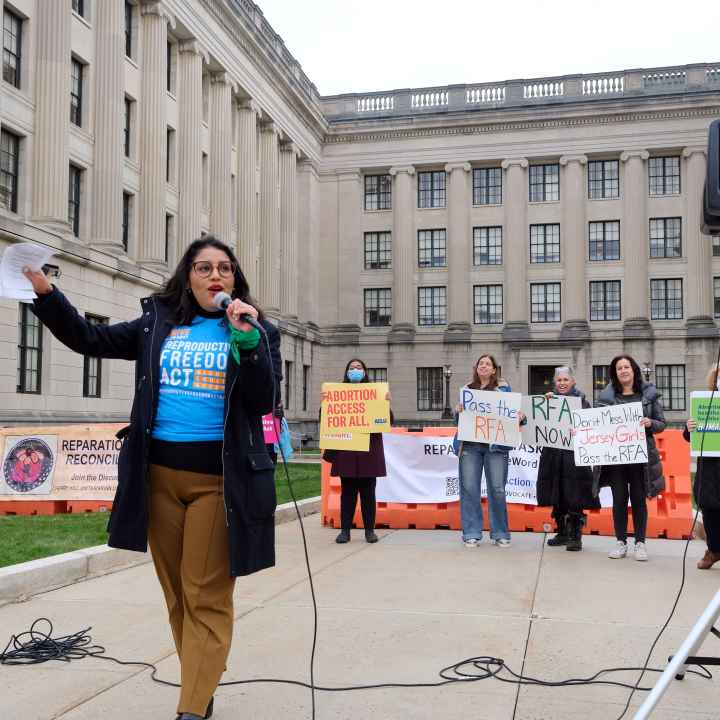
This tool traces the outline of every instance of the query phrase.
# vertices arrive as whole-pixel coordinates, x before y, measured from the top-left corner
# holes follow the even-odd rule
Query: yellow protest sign
[[[363,452],[369,452],[370,435],[366,433],[334,432],[330,433],[320,434],[319,445],[321,449],[347,450],[351,450]]]
[[[321,434],[340,433],[366,434],[376,432],[386,432],[390,430],[390,407],[387,399],[388,383],[323,383],[321,395]]]

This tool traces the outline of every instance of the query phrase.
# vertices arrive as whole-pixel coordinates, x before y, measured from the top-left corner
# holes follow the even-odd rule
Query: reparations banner
[[[114,434],[124,425],[118,424],[99,424],[94,425],[20,428],[0,428],[0,446],[2,454],[2,472],[0,476],[0,498],[13,501],[30,500],[113,500],[117,484],[117,461],[122,442]]]

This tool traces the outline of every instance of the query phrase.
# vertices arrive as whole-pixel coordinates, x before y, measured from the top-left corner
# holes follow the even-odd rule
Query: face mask
[[[350,368],[347,373],[348,380],[351,382],[359,382],[363,380],[364,376],[364,371],[361,369]]]

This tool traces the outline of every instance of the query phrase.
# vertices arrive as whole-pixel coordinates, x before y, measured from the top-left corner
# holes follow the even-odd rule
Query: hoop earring
[[[189,287],[188,285],[185,289],[185,290],[189,296],[192,292],[190,285]]]

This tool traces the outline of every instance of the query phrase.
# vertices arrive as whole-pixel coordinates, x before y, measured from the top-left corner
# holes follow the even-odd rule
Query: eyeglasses
[[[216,265],[208,261],[200,261],[192,263],[192,268],[197,275],[201,278],[208,278],[212,273],[214,268],[217,268],[218,272],[221,277],[230,277],[234,275],[236,266],[233,262],[227,261],[220,262]]]

